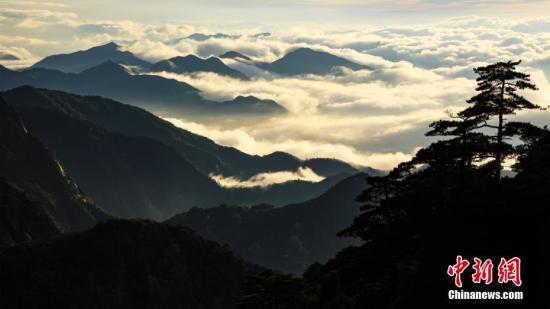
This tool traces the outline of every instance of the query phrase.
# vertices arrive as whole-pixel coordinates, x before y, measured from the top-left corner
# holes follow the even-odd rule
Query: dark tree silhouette
[[[484,153],[486,153],[491,144],[489,139],[485,134],[476,131],[484,126],[488,119],[488,115],[478,115],[471,117],[459,114],[454,114],[449,111],[448,113],[450,120],[440,120],[430,124],[431,130],[425,134],[428,136],[442,136],[451,138],[444,142],[454,156],[453,161],[457,160],[460,167],[460,172],[463,174],[465,170],[471,168],[473,163],[484,158]]]
[[[411,161],[401,163],[386,175],[367,178],[368,186],[358,198],[362,205],[362,213],[339,235],[363,239],[362,245],[345,248],[324,265],[314,264],[303,275],[301,297],[292,291],[284,290],[293,297],[285,299],[285,308],[340,308],[460,308],[475,304],[482,308],[507,308],[511,307],[548,308],[549,272],[546,266],[550,244],[549,232],[550,178],[550,134],[548,130],[526,123],[506,121],[505,116],[522,109],[534,109],[539,107],[516,94],[516,90],[537,88],[529,82],[529,76],[515,71],[518,62],[507,62],[476,69],[480,94],[470,100],[471,106],[456,114],[449,114],[450,119],[433,122],[427,135],[442,138],[417,152]],[[458,302],[449,300],[446,293],[454,287],[451,279],[445,276],[445,271],[458,253],[469,259],[478,256],[495,259],[505,256],[518,256],[526,261],[525,284],[519,289],[529,296],[518,302]],[[285,280],[274,280],[269,279],[250,280],[244,303],[261,308],[267,304],[273,305],[273,299],[284,299],[265,286],[276,286]],[[504,158],[515,155],[517,162],[514,167],[518,176],[499,178]],[[470,281],[464,283],[464,290],[488,290],[509,291],[511,286],[498,284],[487,286],[477,285]],[[520,143],[512,146],[505,141],[512,137],[519,137]],[[497,131],[495,135],[488,135],[492,128]]]
[[[301,297],[300,292],[303,288],[301,280],[293,276],[279,273],[270,270],[266,270],[260,273],[252,275],[246,277],[241,292],[241,297],[236,305],[235,309],[286,309],[295,308],[301,301],[299,298]]]
[[[528,123],[507,121],[506,117],[522,109],[540,109],[515,92],[524,89],[537,90],[526,74],[516,72],[515,67],[519,62],[503,62],[476,69],[479,94],[468,101],[472,105],[457,114],[449,113],[449,119],[433,122],[427,136],[437,136],[443,138],[418,151],[410,161],[399,164],[385,176],[368,178],[369,187],[358,197],[364,211],[339,235],[359,238],[365,242],[361,247],[344,249],[332,260],[314,272],[321,278],[310,284],[317,286],[319,291],[331,286],[329,282],[337,277],[339,284],[331,294],[319,293],[319,304],[335,302],[339,299],[351,299],[354,308],[413,308],[430,303],[445,307],[451,303],[444,297],[448,282],[441,275],[446,266],[442,261],[453,258],[459,251],[471,256],[480,255],[516,254],[529,260],[533,269],[538,269],[548,257],[543,248],[548,248],[548,238],[533,239],[533,235],[546,234],[550,218],[548,213],[550,173],[550,134],[546,128],[540,128]],[[548,285],[542,271],[528,274],[526,280],[531,282],[531,286],[525,287],[531,298],[522,305],[536,306],[548,303],[545,295]],[[500,178],[503,160],[512,156],[517,160],[514,168],[518,175],[514,178]],[[507,140],[517,136],[520,142],[510,146]],[[346,306],[347,300],[338,303],[341,308]],[[500,308],[508,305],[496,303]]]
[[[513,115],[517,111],[525,109],[540,109],[541,107],[529,101],[517,93],[518,90],[537,90],[537,87],[530,80],[530,75],[517,71],[516,68],[522,61],[509,61],[507,62],[499,62],[487,66],[479,67],[474,69],[475,73],[479,75],[477,79],[477,88],[478,94],[471,98],[467,101],[471,106],[460,112],[458,116],[468,118],[479,118],[488,121],[495,117],[497,118],[496,124],[485,123],[484,127],[495,129],[497,133],[491,137],[496,144],[491,154],[494,158],[495,176],[500,179],[503,161],[513,153],[513,147],[504,140],[510,137],[505,129],[507,115]]]

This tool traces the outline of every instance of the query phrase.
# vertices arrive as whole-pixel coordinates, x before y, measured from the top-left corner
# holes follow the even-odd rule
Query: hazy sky
[[[60,10],[77,13],[81,18],[98,19],[127,20],[154,22],[183,22],[222,23],[234,22],[240,23],[320,22],[337,23],[368,23],[385,24],[424,23],[462,15],[470,15],[498,17],[540,17],[541,12],[548,12],[549,6],[548,1],[536,0],[488,0],[476,1],[468,0],[462,1],[440,0],[403,0],[397,1],[375,0],[209,0],[158,0],[154,1],[144,0],[119,0],[115,1],[95,0],[46,1],[0,1],[7,6],[14,7],[51,8],[55,7]]]
[[[239,51],[259,61],[274,61],[296,47],[307,47],[328,52],[373,67],[373,71],[342,72],[337,76],[279,77],[243,64],[226,60],[227,64],[251,76],[251,81],[237,80],[212,74],[186,75],[166,75],[197,87],[209,99],[221,101],[240,95],[254,95],[260,98],[276,100],[290,111],[288,115],[257,123],[244,122],[237,125],[199,123],[192,119],[169,119],[179,126],[250,153],[265,154],[278,150],[287,151],[302,158],[319,157],[334,157],[353,163],[387,169],[412,156],[417,149],[431,141],[423,135],[429,123],[444,116],[446,110],[463,108],[476,87],[472,67],[503,60],[523,59],[521,69],[530,73],[541,91],[526,95],[538,104],[550,105],[550,1],[451,1],[429,0],[389,1],[324,0],[232,1],[211,0],[193,1],[103,1],[0,1],[0,64],[15,68],[25,67],[47,55],[78,50],[115,41],[144,59],[155,61],[181,55],[194,54],[203,57],[216,56],[229,50]],[[168,42],[197,32],[210,34],[218,32],[241,35],[237,38],[212,39],[202,42],[185,39],[174,45]],[[549,113],[521,113],[519,118],[550,124]],[[257,37],[253,34],[269,31],[271,36]],[[16,56],[19,60],[6,60],[6,55]]]

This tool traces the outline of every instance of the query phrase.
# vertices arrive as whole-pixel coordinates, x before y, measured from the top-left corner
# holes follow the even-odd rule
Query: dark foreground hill
[[[48,106],[47,101],[31,87],[26,94],[38,98],[27,101],[8,97],[20,114],[29,131],[36,135],[43,143],[53,150],[66,169],[83,189],[93,197],[94,201],[115,215],[127,218],[147,218],[159,220],[179,210],[198,205],[210,205],[220,201],[216,198],[224,191],[211,179],[198,171],[175,151],[164,144],[146,137],[136,136],[131,137],[108,131],[89,122],[71,113],[69,109],[71,101],[57,100],[58,108],[65,108],[64,112],[55,109],[53,104]],[[34,104],[34,108],[29,108],[25,103]]]
[[[194,208],[187,212],[176,216],[166,221],[170,224],[179,224],[189,227],[208,239],[227,244],[235,251],[248,260],[273,269],[300,274],[309,266],[316,262],[325,262],[337,252],[343,248],[357,242],[348,239],[337,237],[337,233],[349,225],[359,213],[359,203],[354,200],[364,188],[367,174],[359,173],[340,182],[319,197],[305,202],[277,208],[267,205],[262,205],[250,207],[223,206],[207,209]]]
[[[65,235],[47,243],[33,243],[9,248],[0,254],[0,308],[158,308],[221,309],[232,308],[238,298],[243,278],[256,272],[259,268],[246,263],[228,250],[210,241],[204,240],[188,229],[144,221],[126,221],[118,220],[100,224],[86,232]]]
[[[60,233],[58,228],[47,214],[42,207],[34,203],[28,198],[23,189],[4,179],[0,179],[0,248],[22,243],[39,240],[44,240],[52,238]]]
[[[105,213],[94,205],[89,198],[66,173],[62,165],[52,153],[36,138],[30,134],[14,110],[0,97],[0,176],[9,180],[24,188],[34,201],[38,202],[55,221],[59,227],[68,230],[81,230],[91,227],[99,220],[106,217]]]

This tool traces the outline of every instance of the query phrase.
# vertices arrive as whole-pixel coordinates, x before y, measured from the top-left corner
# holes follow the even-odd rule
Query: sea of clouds
[[[427,25],[402,27],[361,25],[333,30],[305,26],[226,28],[185,24],[146,24],[130,21],[82,20],[75,14],[45,5],[41,7],[0,9],[0,54],[14,55],[18,60],[0,60],[0,64],[15,68],[22,68],[49,54],[74,51],[113,41],[151,62],[182,55],[193,54],[203,57],[217,56],[229,50],[241,52],[258,61],[274,61],[299,46],[328,52],[368,66],[374,70],[351,71],[342,69],[330,76],[283,77],[274,75],[242,62],[225,60],[226,64],[250,76],[252,80],[244,81],[209,73],[188,75],[165,73],[161,75],[188,83],[201,90],[204,97],[220,102],[240,95],[253,95],[263,99],[273,99],[289,110],[287,115],[256,121],[205,123],[192,119],[164,117],[176,125],[251,154],[266,154],[276,151],[286,151],[301,158],[324,157],[337,158],[357,165],[388,169],[409,158],[421,147],[430,142],[424,135],[430,122],[442,118],[447,110],[458,110],[466,106],[465,100],[474,94],[475,82],[474,67],[498,61],[522,60],[521,70],[530,73],[540,91],[524,94],[537,104],[550,105],[550,18],[511,20],[465,16]],[[201,42],[188,39],[176,40],[197,32],[211,34],[223,32],[234,36],[230,38],[211,39]],[[521,112],[517,118],[543,124],[550,122],[549,112]],[[271,36],[257,36],[262,32],[270,32]]]

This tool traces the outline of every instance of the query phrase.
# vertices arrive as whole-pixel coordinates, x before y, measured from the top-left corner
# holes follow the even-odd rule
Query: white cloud
[[[14,69],[27,67],[37,60],[38,58],[31,53],[26,49],[21,47],[14,47],[4,46],[0,43],[0,64],[9,68]]]
[[[473,94],[475,86],[473,67],[507,59],[524,59],[521,69],[530,72],[541,91],[527,95],[541,105],[549,104],[550,48],[550,23],[548,18],[525,20],[468,16],[422,26],[339,26],[313,27],[306,25],[278,26],[242,24],[229,28],[218,25],[170,23],[158,24],[124,20],[97,20],[81,18],[65,8],[46,5],[31,7],[23,3],[18,7],[0,8],[0,26],[4,27],[0,39],[0,52],[16,53],[22,60],[18,63],[3,61],[13,67],[22,67],[45,55],[82,49],[114,40],[124,45],[127,49],[148,60],[155,61],[181,55],[196,54],[203,57],[216,56],[232,49],[251,57],[256,61],[274,61],[290,50],[299,47],[307,47],[328,52],[374,68],[373,72],[343,70],[334,76],[278,77],[249,64],[231,60],[223,60],[230,66],[252,77],[252,81],[243,81],[211,74],[179,75],[163,73],[166,77],[178,79],[201,89],[204,97],[219,101],[231,99],[238,95],[250,95],[277,101],[290,111],[288,115],[255,122],[200,122],[190,119],[169,119],[174,123],[225,145],[233,146],[252,154],[266,154],[279,150],[289,152],[301,158],[332,157],[360,165],[368,165],[385,169],[411,157],[419,146],[425,145],[429,140],[422,136],[430,122],[441,117],[447,108],[459,109],[465,106],[465,100]],[[239,34],[239,38],[216,38],[201,42],[184,39],[173,45],[167,42],[196,32],[210,34],[220,32]],[[273,32],[269,37],[256,37],[252,34],[266,31]],[[520,8],[518,1],[507,1],[511,7]],[[484,5],[469,3],[477,8],[487,7],[487,1]],[[457,4],[444,2],[446,8]]]
[[[278,184],[297,180],[311,182],[318,182],[323,181],[324,177],[317,175],[314,171],[307,167],[301,167],[294,171],[283,171],[267,173],[259,173],[246,180],[241,180],[234,177],[225,177],[222,175],[211,174],[210,177],[223,187],[232,188],[268,187],[275,184]]]
[[[550,32],[550,18],[546,17],[545,18],[533,19],[516,23],[515,25],[510,28],[515,31],[529,33],[533,33]]]
[[[361,166],[370,166],[382,169],[389,169],[398,163],[411,158],[416,149],[411,149],[410,154],[399,151],[378,152],[374,151],[362,151],[349,143],[360,141],[364,133],[363,129],[344,124],[346,123],[334,124],[332,128],[322,126],[329,118],[322,119],[297,119],[288,122],[277,120],[272,120],[254,128],[247,127],[230,129],[215,126],[211,124],[207,125],[196,123],[190,120],[174,118],[164,118],[177,126],[212,139],[218,144],[235,147],[250,154],[266,155],[276,151],[284,151],[290,153],[302,159],[321,157],[338,159]],[[384,132],[376,132],[372,130],[371,135],[372,139],[383,138]],[[389,134],[394,133],[401,129],[395,127],[394,132],[385,132]],[[295,134],[302,129],[301,135]],[[363,121],[357,118],[355,123]],[[364,123],[368,123],[367,119]]]
[[[74,24],[78,17],[75,13],[57,11],[46,9],[32,9],[24,8],[26,9],[10,8],[0,8],[1,25],[2,24],[9,28],[17,28],[30,29],[59,24]]]

